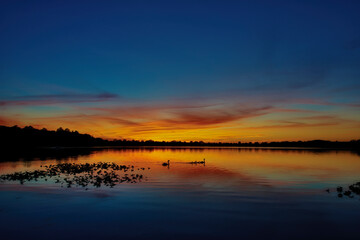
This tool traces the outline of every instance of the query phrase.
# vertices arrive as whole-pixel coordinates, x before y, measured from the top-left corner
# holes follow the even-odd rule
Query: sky
[[[360,139],[360,1],[205,1],[17,1],[0,1],[0,125],[11,126],[31,126],[53,130],[61,127],[109,139],[221,141],[229,142],[303,140],[323,139],[328,140],[347,140]]]

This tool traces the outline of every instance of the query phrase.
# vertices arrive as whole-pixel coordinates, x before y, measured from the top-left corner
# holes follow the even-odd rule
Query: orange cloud
[[[360,121],[354,116],[339,115],[339,113],[327,111],[326,113],[319,111],[305,109],[285,107],[283,103],[269,103],[256,100],[244,102],[233,101],[207,100],[200,101],[180,100],[164,102],[135,103],[121,100],[115,95],[108,95],[89,95],[73,96],[67,99],[61,95],[54,97],[50,105],[58,108],[47,108],[45,112],[40,108],[35,108],[31,105],[18,106],[14,108],[8,108],[0,119],[0,125],[32,125],[36,127],[45,127],[49,129],[55,129],[61,126],[99,137],[112,138],[171,140],[237,141],[302,140],[310,140],[316,138],[320,138],[332,140],[348,140],[358,137],[360,131],[350,128],[356,128]],[[41,97],[30,97],[34,104],[41,102],[46,106],[46,96]],[[86,101],[105,101],[100,104],[82,104]],[[117,101],[107,101],[116,97]],[[323,129],[315,132],[314,128]]]

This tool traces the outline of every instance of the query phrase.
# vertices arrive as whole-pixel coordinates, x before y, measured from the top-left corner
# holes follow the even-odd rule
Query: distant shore
[[[0,126],[0,148],[5,149],[30,149],[39,148],[46,149],[75,148],[114,148],[155,147],[202,148],[213,147],[242,148],[258,148],[297,149],[337,149],[360,150],[360,140],[344,141],[331,141],[323,140],[301,141],[262,142],[214,142],[192,141],[178,141],[128,140],[124,139],[118,140],[107,140],[93,137],[88,134],[82,134],[77,131],[72,131],[60,128],[55,131],[50,131],[46,129],[37,129],[30,126],[22,128],[16,126],[10,127],[4,126]]]

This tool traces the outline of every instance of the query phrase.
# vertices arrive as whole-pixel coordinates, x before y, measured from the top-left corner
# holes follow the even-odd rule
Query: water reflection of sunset
[[[229,232],[232,236],[249,235],[260,226],[269,226],[279,232],[283,233],[285,225],[296,229],[309,223],[325,221],[322,234],[328,233],[328,222],[354,227],[360,211],[357,199],[339,199],[335,187],[351,184],[359,180],[360,163],[358,154],[348,151],[259,149],[235,148],[121,148],[117,149],[92,149],[88,151],[79,150],[79,157],[73,153],[69,156],[50,157],[45,160],[27,158],[12,162],[0,161],[0,174],[37,170],[45,165],[64,163],[86,163],[113,162],[119,165],[134,165],[135,170],[144,167],[147,171],[140,171],[144,178],[136,183],[120,183],[112,188],[105,186],[98,187],[90,185],[85,188],[75,184],[70,188],[62,187],[52,179],[27,182],[22,185],[17,181],[0,181],[1,205],[0,220],[8,222],[10,226],[16,226],[20,222],[23,228],[34,231],[40,223],[52,221],[53,225],[48,225],[40,231],[58,232],[62,229],[72,229],[75,233],[80,227],[95,229],[98,238],[106,232],[115,232],[117,237],[125,235],[130,240],[135,232],[147,239],[150,233],[160,235],[155,238],[160,240],[167,228],[187,232],[190,239],[194,231],[207,232],[210,226],[217,234],[215,239],[220,239],[224,232]],[[199,161],[205,158],[205,164],[190,164],[190,162]],[[170,166],[161,165],[170,159]],[[153,226],[166,226],[160,229]],[[338,236],[344,236],[341,230]],[[92,233],[86,237],[91,239]],[[94,218],[101,220],[94,222]],[[170,235],[164,239],[171,239]],[[204,239],[213,239],[209,236]],[[301,236],[299,240],[307,237]],[[127,231],[132,228],[132,233]]]
[[[241,148],[138,148],[130,149],[108,149],[95,151],[88,156],[81,156],[65,160],[35,161],[4,163],[0,163],[0,174],[18,171],[31,170],[37,169],[42,165],[63,162],[93,163],[102,162],[114,162],[118,164],[133,165],[137,168],[144,167],[151,168],[147,174],[149,182],[144,184],[171,182],[210,186],[250,185],[283,186],[294,186],[322,182],[351,181],[356,178],[360,168],[359,156],[345,151],[337,152],[333,151],[329,152],[302,150],[251,149]],[[207,164],[190,164],[190,162],[199,161],[205,158]],[[170,167],[160,165],[170,159]]]

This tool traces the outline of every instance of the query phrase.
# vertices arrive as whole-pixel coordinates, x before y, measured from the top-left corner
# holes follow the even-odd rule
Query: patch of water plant
[[[70,188],[73,186],[83,187],[87,190],[89,186],[98,187],[104,186],[113,187],[118,184],[123,183],[137,183],[146,180],[143,174],[140,174],[140,171],[145,171],[145,168],[135,168],[134,166],[126,165],[119,165],[114,163],[101,162],[92,164],[88,163],[65,163],[40,166],[42,169],[40,170],[17,172],[9,174],[0,175],[0,181],[19,181],[21,185],[26,182],[42,180],[46,181],[51,180],[63,186]],[[120,173],[124,173],[121,176]]]
[[[356,196],[360,196],[360,182],[359,182],[352,184],[345,188],[341,186],[339,186],[336,188],[337,196],[340,198],[346,197],[350,198],[354,198]],[[325,190],[329,193],[330,193],[330,189]]]

